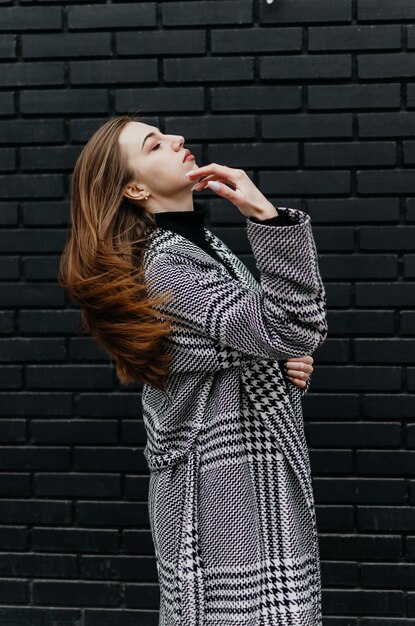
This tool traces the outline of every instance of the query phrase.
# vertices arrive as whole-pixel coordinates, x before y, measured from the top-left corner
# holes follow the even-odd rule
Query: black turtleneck
[[[227,265],[224,261],[212,247],[205,237],[205,218],[208,212],[208,208],[194,200],[194,211],[177,211],[157,212],[153,214],[158,227],[173,231],[187,238],[205,251],[218,261],[225,265],[236,279],[237,277],[231,267]],[[260,220],[256,218],[248,218],[255,222],[272,226],[272,225],[279,226],[289,225],[293,223],[286,213],[279,213],[279,215],[265,220]]]

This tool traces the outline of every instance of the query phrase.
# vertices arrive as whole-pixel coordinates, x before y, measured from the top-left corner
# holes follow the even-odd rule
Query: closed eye
[[[159,143],[154,147],[153,147],[152,151],[153,150],[157,149],[160,145],[160,143]]]

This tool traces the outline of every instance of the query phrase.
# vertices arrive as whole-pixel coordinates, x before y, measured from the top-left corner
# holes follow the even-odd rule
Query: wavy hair
[[[162,318],[153,306],[166,301],[164,295],[149,299],[145,282],[142,259],[148,234],[155,225],[153,216],[140,207],[131,203],[123,195],[125,187],[135,175],[128,167],[118,141],[122,129],[136,117],[120,116],[110,119],[96,131],[83,148],[76,162],[71,183],[70,221],[67,232],[66,244],[61,255],[57,282],[81,306],[81,322],[78,333],[90,333],[115,365],[117,378],[124,384],[139,382],[164,390],[172,356],[161,351],[162,338],[170,331],[169,317]]]

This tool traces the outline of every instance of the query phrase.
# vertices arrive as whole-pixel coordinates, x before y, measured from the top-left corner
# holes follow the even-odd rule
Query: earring
[[[147,200],[150,194],[148,194],[145,198],[145,200]]]

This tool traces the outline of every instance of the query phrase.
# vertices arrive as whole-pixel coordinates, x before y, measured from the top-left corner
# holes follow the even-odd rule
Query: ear
[[[135,200],[135,201],[143,199],[146,194],[145,190],[137,185],[138,184],[132,181],[128,183],[124,190],[124,191],[123,195],[127,198],[131,200]]]

